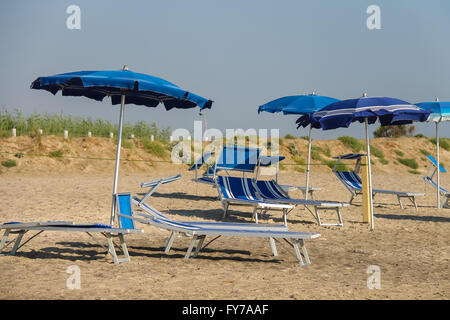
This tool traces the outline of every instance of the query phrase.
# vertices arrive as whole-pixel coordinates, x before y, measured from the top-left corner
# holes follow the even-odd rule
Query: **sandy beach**
[[[129,263],[114,265],[111,258],[100,245],[107,242],[100,235],[94,240],[84,233],[47,232],[28,243],[14,256],[0,256],[1,299],[448,299],[450,295],[449,267],[449,209],[434,209],[435,194],[418,175],[404,174],[379,174],[374,176],[374,185],[388,189],[427,192],[426,196],[418,198],[418,212],[409,202],[404,210],[400,209],[394,196],[377,195],[375,203],[375,231],[369,231],[368,225],[362,223],[361,199],[357,199],[356,204],[342,210],[344,227],[319,227],[313,217],[302,207],[296,207],[288,216],[289,230],[321,233],[320,238],[306,242],[312,264],[306,267],[300,267],[292,249],[282,242],[278,243],[279,257],[272,256],[268,241],[255,238],[222,237],[206,248],[197,258],[184,261],[183,257],[189,242],[188,238],[178,237],[169,256],[163,252],[169,233],[151,226],[139,224],[145,233],[126,237],[131,259]],[[0,216],[2,221],[32,221],[65,220],[80,222],[109,222],[112,173],[22,173],[18,175],[10,172],[1,175]],[[193,173],[186,170],[186,166],[166,165],[155,165],[145,173],[121,172],[119,190],[142,195],[141,182],[181,173],[182,179],[162,187],[148,200],[151,205],[176,220],[216,221],[221,219],[222,208],[215,189],[206,185],[192,182]],[[315,194],[317,199],[348,201],[350,194],[331,172],[312,174],[312,185],[324,188]],[[232,208],[226,221],[251,222],[251,208]],[[81,289],[72,290],[67,288],[68,268],[74,265],[80,268]],[[369,289],[367,283],[369,266],[379,266],[381,278],[381,289]],[[281,172],[280,183],[303,185],[304,177],[303,173]],[[274,212],[263,218],[264,222],[281,222],[281,214]],[[301,197],[300,193],[293,192],[290,196]],[[449,184],[443,175],[443,185]],[[330,213],[329,218],[336,218]]]

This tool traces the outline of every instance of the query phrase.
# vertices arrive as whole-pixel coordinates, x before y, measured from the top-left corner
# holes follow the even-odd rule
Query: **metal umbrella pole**
[[[309,133],[308,152],[307,166],[306,181],[306,185],[305,200],[308,200],[309,184],[310,165],[311,159],[311,151],[312,133],[312,124],[310,124],[309,129]]]
[[[436,127],[436,142],[437,148],[436,152],[437,160],[436,158],[437,164],[437,208],[439,209],[441,208],[440,197],[440,159],[439,140],[439,133],[438,126],[439,122],[437,122],[435,123]]]
[[[370,202],[369,206],[370,210],[370,218],[371,216],[370,223],[370,230],[374,230],[374,221],[373,212],[372,185],[372,181],[371,162],[370,141],[369,137],[368,124],[368,118],[365,118],[366,143],[367,153],[368,159],[367,159],[369,175],[368,176]]]
[[[119,120],[118,138],[116,156],[115,170],[114,175],[113,193],[112,197],[112,201],[111,216],[110,225],[113,226],[114,224],[115,214],[116,202],[117,186],[119,169],[120,157],[121,144],[122,136],[122,131],[124,114],[125,106],[125,98],[126,96],[124,92],[122,92],[121,99],[120,117]]]

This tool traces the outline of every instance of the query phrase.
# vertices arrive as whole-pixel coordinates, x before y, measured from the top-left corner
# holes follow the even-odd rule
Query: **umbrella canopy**
[[[440,163],[439,146],[439,122],[446,121],[450,121],[450,102],[440,101],[437,99],[432,102],[426,102],[416,103],[417,106],[431,111],[431,113],[427,120],[429,122],[435,122],[436,130],[436,153],[437,163]],[[441,207],[440,198],[440,172],[442,171],[440,165],[436,165],[437,171],[437,207],[439,208]]]
[[[155,107],[162,102],[167,110],[175,108],[187,109],[198,106],[202,109],[211,108],[212,101],[199,96],[184,90],[174,84],[160,78],[140,73],[131,72],[126,65],[123,70],[101,71],[82,71],[66,73],[49,76],[40,77],[31,83],[31,89],[42,89],[50,92],[55,95],[60,89],[63,96],[82,96],[99,101],[101,101],[107,96],[111,97],[112,105],[121,104],[119,123],[118,142],[116,154],[116,160],[114,178],[112,207],[110,224],[113,225],[115,215],[117,187],[123,121],[125,104],[130,104],[143,105],[149,107]]]
[[[310,124],[315,128],[321,128],[324,130],[349,127],[351,123],[356,121],[363,122],[368,121],[368,124],[374,124],[378,118],[382,126],[397,124],[398,125],[411,123],[414,121],[425,121],[429,114],[424,112],[422,108],[399,99],[386,97],[370,97],[364,96],[360,98],[344,100],[332,104],[310,115],[305,115],[297,120],[297,124],[304,127]]]
[[[349,127],[351,123],[356,121],[365,122],[366,144],[368,158],[369,180],[369,194],[371,223],[370,228],[374,230],[373,212],[372,187],[370,149],[370,142],[368,130],[368,125],[374,123],[378,119],[383,126],[388,125],[397,125],[411,123],[414,121],[425,121],[428,117],[431,111],[426,111],[419,107],[399,99],[386,97],[368,97],[365,93],[361,98],[344,100],[329,105],[317,112],[300,117],[297,121],[298,127],[310,125],[315,128],[321,128],[324,130]]]
[[[340,101],[339,100],[331,97],[317,95],[314,93],[306,95],[301,95],[287,96],[279,98],[258,107],[258,113],[264,111],[273,113],[278,112],[283,112],[283,114],[291,114],[302,115],[311,114],[323,108],[332,103]],[[308,197],[310,166],[311,151],[312,129],[310,125],[309,136],[306,181],[306,186],[305,199],[309,198]]]
[[[332,103],[339,101],[338,99],[333,98],[325,96],[316,95],[315,93],[311,93],[313,94],[303,95],[287,96],[276,99],[258,107],[258,113],[262,112],[262,111],[274,113],[277,112],[283,112],[283,114],[308,114],[313,113],[319,110]]]
[[[121,103],[121,95],[126,94],[125,104],[129,104],[144,105],[150,107],[155,107],[162,102],[167,110],[174,108],[192,108],[198,106],[202,109],[207,108],[211,108],[212,101],[206,99],[182,89],[174,84],[160,78],[140,73],[133,72],[125,68],[124,70],[102,71],[85,71],[73,72],[42,77],[37,78],[31,85],[31,89],[43,89],[48,91],[55,95],[60,89],[63,96],[84,96],[101,102],[106,96],[110,96],[113,105]]]

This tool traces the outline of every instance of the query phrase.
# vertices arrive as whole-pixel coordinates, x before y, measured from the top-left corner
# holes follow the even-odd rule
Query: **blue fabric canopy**
[[[105,71],[85,71],[73,72],[37,78],[31,85],[31,89],[43,89],[55,94],[61,89],[63,96],[84,96],[101,102],[105,96],[110,96],[113,105],[121,103],[121,95],[126,94],[125,103],[128,104],[144,105],[150,107],[156,107],[159,103],[163,103],[168,111],[173,108],[192,108],[198,105],[202,109],[207,108],[211,108],[212,101],[199,96],[184,90],[174,84],[160,78],[140,73],[136,73],[126,69],[125,70]]]
[[[339,100],[329,97],[316,95],[314,94],[307,95],[299,95],[282,97],[269,102],[263,105],[259,106],[258,113],[264,111],[273,113],[278,112],[283,112],[283,114],[306,114],[315,112],[332,103],[339,101]]]
[[[432,102],[425,102],[417,103],[416,105],[421,108],[427,110],[428,108],[432,112],[427,120],[428,121],[440,122],[443,121],[450,121],[450,102],[446,101],[434,101]]]
[[[307,114],[301,117],[297,121],[298,127],[305,127],[310,124],[315,128],[321,128],[325,130],[340,128],[345,127],[349,127],[351,123],[357,121],[364,122],[367,117],[369,124],[374,124],[378,118],[382,126],[393,125],[398,125],[410,123],[413,121],[426,121],[431,111],[427,111],[415,105],[413,105],[405,101],[394,98],[384,97],[360,97],[362,98],[344,100],[333,103],[312,114]]]

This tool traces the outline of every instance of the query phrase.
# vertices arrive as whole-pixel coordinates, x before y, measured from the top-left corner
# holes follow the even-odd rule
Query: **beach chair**
[[[296,206],[297,205],[304,205],[317,221],[320,226],[343,226],[343,220],[340,212],[340,208],[348,206],[348,204],[338,202],[326,201],[308,200],[291,198],[279,184],[274,180],[258,180],[253,182],[256,186],[256,191],[263,200],[278,203],[288,204]],[[320,217],[320,211],[324,210],[332,210],[336,212],[339,223],[323,223]],[[309,210],[308,206],[314,207],[314,212]]]
[[[148,205],[146,205],[153,213],[151,219],[141,219],[135,216],[133,219],[139,222],[153,225],[153,226],[170,231],[171,233],[165,248],[165,253],[168,254],[177,235],[182,235],[192,237],[184,258],[185,260],[189,259],[196,243],[197,242],[193,257],[196,257],[200,251],[208,245],[222,236],[247,237],[256,237],[268,239],[274,256],[278,256],[275,240],[283,239],[293,246],[300,265],[305,266],[311,264],[304,241],[317,238],[321,235],[317,233],[295,232],[291,232],[286,229],[268,229],[260,225],[252,224],[213,222],[198,223],[184,222],[178,222],[168,218],[163,214]],[[207,236],[213,236],[213,239],[203,246],[204,241]]]
[[[114,263],[117,264],[130,261],[129,255],[124,237],[127,234],[143,233],[143,229],[136,229],[134,224],[133,213],[131,206],[131,194],[117,194],[117,197],[119,228],[115,228],[109,225],[95,223],[89,224],[76,224],[72,222],[58,221],[24,223],[16,222],[8,222],[0,225],[0,230],[5,230],[2,238],[0,242],[0,252],[10,244],[14,242],[12,249],[8,254],[15,255],[17,251],[27,243],[41,234],[46,231],[81,232],[85,232],[92,237],[91,233],[99,233],[107,238],[108,246],[108,253],[112,255]],[[124,257],[119,259],[114,246],[113,238],[118,238]],[[25,233],[36,231],[36,233],[20,245]],[[8,241],[9,235],[17,235],[16,239]]]
[[[255,180],[258,180],[259,175],[262,168],[275,165],[276,166],[275,175],[275,182],[278,183],[279,162],[286,158],[283,156],[259,156],[256,172]],[[297,190],[301,191],[305,197],[306,191],[306,186],[286,185],[278,184],[285,192],[289,192]],[[310,199],[315,200],[314,192],[322,190],[322,188],[308,186],[308,192]]]
[[[253,209],[252,220],[253,218],[257,224],[259,221],[258,215],[267,213],[269,211],[282,211],[284,223],[287,225],[287,215],[294,207],[294,205],[268,201],[261,198],[258,194],[254,186],[251,178],[245,178],[225,176],[216,176],[216,184],[221,202],[224,210],[223,217],[224,219],[231,205],[252,207]]]
[[[187,222],[180,222],[182,223],[186,223],[191,225],[212,228],[217,228],[221,229],[225,228],[240,229],[248,229],[255,228],[259,230],[268,230],[266,231],[275,230],[287,230],[287,226],[284,224],[265,224],[241,223],[229,222],[231,223],[221,222],[193,221]],[[157,219],[169,220],[169,217],[154,209],[144,201],[148,200],[151,194],[147,193],[143,198],[139,198],[136,196],[132,197],[132,203],[139,209],[143,211],[143,212],[135,210],[133,214],[141,217],[137,220],[142,223],[149,223],[149,220],[156,218]],[[157,185],[156,182],[161,180],[169,182],[176,181],[175,179],[170,179],[171,177],[167,178],[160,179],[150,183],[152,185]]]
[[[365,154],[347,154],[333,158],[337,159],[337,160],[333,169],[333,172],[336,176],[345,186],[349,191],[351,193],[351,197],[349,202],[351,205],[355,197],[362,194],[362,181],[357,172],[360,170],[361,161],[361,157]],[[402,202],[402,198],[406,198],[410,200],[413,204],[417,211],[418,210],[416,199],[417,196],[424,196],[424,193],[410,192],[389,190],[379,189],[372,189],[372,195],[374,198],[376,194],[386,194],[395,195],[397,198],[401,209],[405,208],[404,207]],[[345,171],[338,171],[336,170],[338,163],[343,159],[356,159],[357,161],[354,170],[349,172]]]
[[[435,158],[430,155],[426,155],[429,160],[430,160],[432,164],[427,171],[425,176],[422,176],[423,179],[430,184],[433,188],[438,189],[437,182],[433,180],[434,177],[437,171],[437,162]],[[450,191],[447,190],[441,186],[439,186],[439,190],[440,194],[443,198],[441,205],[442,208],[450,208],[449,199],[450,201]],[[446,171],[444,167],[440,164],[439,165],[440,172],[446,173]],[[431,175],[430,176],[430,171],[434,168]]]

